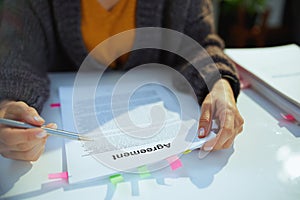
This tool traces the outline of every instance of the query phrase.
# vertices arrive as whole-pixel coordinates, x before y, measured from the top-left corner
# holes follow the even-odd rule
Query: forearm
[[[44,103],[47,99],[49,95],[49,80],[46,78],[40,77],[35,74],[25,71],[3,70],[3,67],[0,73],[0,101],[9,100],[19,101],[23,101],[29,105],[35,108],[40,112],[41,112]]]
[[[49,62],[47,58],[47,49],[45,41],[45,36],[39,22],[27,1],[3,1],[2,18],[0,30],[0,99],[19,101],[23,101],[40,111],[49,94],[49,81],[47,77],[47,68]]]
[[[207,40],[208,40],[204,45],[205,49],[215,65],[215,66],[220,74],[220,78],[226,79],[229,82],[233,92],[236,101],[240,90],[240,84],[237,70],[235,64],[230,60],[228,56],[224,54],[223,49],[224,49],[224,45],[222,41],[217,35],[213,34],[213,35],[208,36]]]
[[[200,106],[208,93],[209,93],[216,82],[217,81],[222,78],[228,80],[232,88],[235,98],[237,98],[240,89],[238,75],[235,66],[223,52],[224,46],[223,40],[215,33],[212,6],[210,1],[206,1],[195,1],[191,4],[188,19],[186,23],[186,34],[191,37],[199,43],[201,47],[196,52],[195,50],[191,51],[191,57],[193,57],[192,61],[182,66],[179,70],[190,82],[198,98]]]

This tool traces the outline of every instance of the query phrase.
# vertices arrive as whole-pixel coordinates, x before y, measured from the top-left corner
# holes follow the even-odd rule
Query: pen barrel
[[[77,134],[72,133],[65,131],[53,129],[47,128],[43,128],[46,132],[52,135],[60,136],[62,137],[66,137],[72,139],[78,140],[79,139],[79,135]]]
[[[44,127],[39,127],[45,130],[48,134],[52,135],[59,136],[75,140],[92,140],[89,138],[85,137],[78,134],[62,130],[48,128]],[[0,119],[0,124],[2,124],[13,127],[22,128],[37,128],[37,126],[35,126],[22,122],[9,119],[1,118]]]
[[[26,123],[13,120],[2,118],[0,118],[0,124],[3,124],[9,126],[20,128],[37,128],[37,126],[34,126]]]

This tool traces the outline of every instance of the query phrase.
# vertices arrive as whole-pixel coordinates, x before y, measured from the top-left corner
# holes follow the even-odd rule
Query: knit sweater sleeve
[[[212,5],[210,0],[201,0],[197,1],[189,1],[191,2],[185,26],[185,33],[197,41],[202,46],[205,51],[205,55],[202,50],[200,56],[194,52],[195,56],[191,63],[187,63],[180,68],[181,73],[189,80],[198,98],[199,103],[201,104],[206,96],[212,88],[215,82],[221,78],[227,79],[232,87],[235,99],[237,99],[240,89],[240,85],[236,68],[234,64],[223,52],[224,46],[223,42],[215,32],[213,10]],[[202,67],[197,71],[193,66],[197,65]]]
[[[49,81],[46,74],[48,65],[46,42],[45,35],[38,19],[29,2],[24,0],[7,0],[2,2],[3,3],[1,11],[0,38],[0,100],[10,100],[23,101],[35,108],[40,112],[42,109],[43,104],[47,99],[49,92]]]

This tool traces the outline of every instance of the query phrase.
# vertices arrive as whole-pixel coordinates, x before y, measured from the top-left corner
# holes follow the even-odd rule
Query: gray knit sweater
[[[49,81],[47,77],[47,71],[58,71],[71,70],[76,71],[88,53],[83,41],[80,28],[81,20],[80,0],[4,0],[0,9],[0,17],[1,21],[0,30],[0,99],[20,100],[26,102],[40,111],[49,94]],[[172,29],[183,33],[191,37],[202,45],[207,51],[216,64],[220,73],[229,80],[237,99],[239,91],[239,82],[234,65],[224,54],[222,40],[214,33],[213,14],[210,0],[137,0],[136,21],[136,27],[162,27]],[[206,76],[200,77],[190,64],[182,62],[173,55],[165,56],[166,52],[150,49],[131,52],[127,62],[121,68],[125,70],[144,63],[164,63],[175,67],[189,79],[197,95],[200,104],[208,93],[209,89],[218,78],[214,78],[212,70],[209,66],[204,66]]]

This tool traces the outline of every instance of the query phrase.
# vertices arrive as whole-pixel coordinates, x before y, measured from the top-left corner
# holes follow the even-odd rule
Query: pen
[[[88,141],[92,141],[93,139],[87,137],[82,135],[66,131],[57,129],[53,129],[44,127],[38,127],[44,129],[48,134],[56,136],[60,136],[71,139],[75,140]],[[0,124],[2,124],[13,127],[26,128],[36,128],[39,126],[35,126],[22,122],[9,119],[1,118],[0,119]]]

